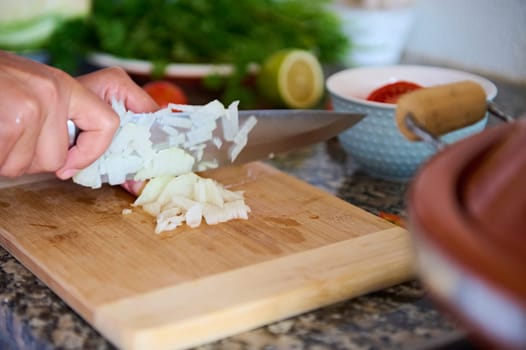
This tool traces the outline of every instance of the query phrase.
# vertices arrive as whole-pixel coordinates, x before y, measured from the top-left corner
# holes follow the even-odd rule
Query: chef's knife
[[[275,155],[327,140],[351,127],[362,119],[365,115],[321,110],[243,110],[239,112],[240,125],[251,116],[255,116],[257,120],[255,127],[250,131],[246,145],[234,161],[230,161],[225,150],[218,150],[212,147],[210,155],[217,159],[219,166],[234,164],[239,164],[271,157]]]
[[[248,135],[247,144],[232,162],[229,145],[223,145],[219,148],[212,138],[203,143],[202,155],[199,160],[195,162],[193,171],[204,170],[198,166],[204,162],[213,162],[218,167],[249,162],[266,158],[295,149],[321,142],[331,138],[351,127],[363,119],[364,115],[351,113],[320,110],[283,109],[285,110],[242,110],[238,111],[239,124],[240,128],[247,120],[255,117],[257,122]],[[170,147],[168,140],[168,134],[158,131],[163,128],[155,120],[150,128],[152,141],[157,150]],[[68,125],[71,147],[74,143],[79,131],[70,120]],[[190,153],[195,155],[195,149],[181,144],[180,148],[184,149]],[[214,135],[224,133],[219,122],[218,128],[214,131]],[[127,176],[128,180],[132,176]]]

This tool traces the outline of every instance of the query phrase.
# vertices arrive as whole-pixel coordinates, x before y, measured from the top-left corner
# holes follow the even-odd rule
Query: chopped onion
[[[100,188],[102,183],[99,169],[100,161],[101,160],[97,160],[86,168],[76,173],[73,177],[73,181],[84,186],[95,188]]]
[[[191,227],[198,227],[204,217],[207,224],[216,224],[235,219],[247,219],[250,209],[245,203],[242,192],[234,192],[226,189],[213,179],[205,179],[193,173],[189,173],[180,176],[157,178],[153,179],[146,185],[141,194],[132,205],[140,206],[151,215],[156,217],[157,224],[154,232],[158,233],[168,230],[172,230],[184,223]]]
[[[201,177],[192,172],[195,168],[200,171],[218,167],[218,159],[203,159],[209,147],[213,147],[216,151],[222,148],[224,142],[229,143],[229,158],[232,162],[247,143],[248,134],[256,123],[255,117],[248,118],[244,124],[239,127],[238,102],[233,102],[226,109],[217,99],[201,106],[171,104],[153,113],[135,113],[126,110],[124,104],[113,100],[112,107],[119,115],[121,124],[109,148],[102,156],[89,166],[76,174],[73,179],[76,183],[98,189],[105,180],[110,184],[121,184],[132,178],[136,181],[149,180],[133,204],[156,218],[156,233],[174,229],[185,223],[190,227],[198,227],[204,219],[210,225],[234,219],[247,219],[250,209],[245,203],[243,193],[230,191],[214,180]],[[221,123],[222,132],[217,132],[218,123]],[[121,211],[124,215],[130,213],[131,209]]]
[[[234,137],[233,139],[234,143],[229,150],[229,157],[231,161],[234,161],[246,145],[248,140],[248,135],[255,125],[256,125],[257,121],[255,117],[251,115],[245,122]]]
[[[177,134],[179,135],[170,135],[168,140],[169,140],[168,142],[171,147],[177,147],[182,146],[185,140],[185,135],[181,134]]]
[[[188,129],[192,128],[192,120],[186,117],[180,116],[178,117],[169,117],[171,118],[164,117],[162,121],[163,124],[167,126],[171,126],[171,127]]]
[[[213,137],[212,139],[212,143],[218,148],[216,149],[220,149],[223,143],[221,139],[218,137]]]
[[[148,186],[145,187],[141,193],[141,195],[135,200],[134,205],[142,205],[146,203],[153,202],[157,199],[159,193],[171,180],[172,182],[172,177],[168,176],[163,176],[154,178],[149,181]]]
[[[202,161],[198,163],[197,170],[198,172],[204,171],[208,169],[214,169],[218,167],[218,163],[217,160],[213,160],[211,161]]]
[[[173,147],[158,151],[150,161],[143,165],[143,166],[135,175],[134,180],[144,180],[163,175],[179,175],[191,172],[195,159],[190,155],[180,148]]]
[[[157,217],[157,225],[154,231],[158,234],[164,231],[172,230],[183,224],[185,220],[185,216],[182,213],[178,208],[171,208],[161,213]]]
[[[228,141],[232,141],[237,133],[239,128],[238,121],[238,112],[237,108],[240,101],[233,101],[229,106],[227,110],[226,114],[222,119],[222,123],[224,139]]]
[[[237,141],[238,138],[242,138],[246,139],[247,138],[249,133],[254,127],[257,123],[257,121],[256,117],[252,115],[245,122],[239,130],[238,132],[234,138],[234,142],[238,142]]]
[[[256,123],[255,117],[249,118],[240,128],[237,107],[240,102],[234,101],[226,109],[220,101],[215,100],[201,106],[172,104],[153,113],[135,113],[127,111],[123,103],[113,100],[112,107],[118,114],[121,120],[120,126],[108,150],[95,162],[78,173],[72,180],[76,183],[98,189],[106,180],[110,185],[121,184],[129,179],[143,180],[165,175],[175,176],[196,170],[200,171],[217,167],[217,159],[203,159],[208,147],[221,148],[224,141],[231,144],[227,151],[230,160],[234,161],[246,144],[248,134]],[[218,120],[221,124],[222,134],[218,133]]]
[[[197,227],[201,224],[202,218],[202,206],[198,204],[197,204],[188,209],[185,214],[185,220],[188,226],[192,227],[193,228]]]

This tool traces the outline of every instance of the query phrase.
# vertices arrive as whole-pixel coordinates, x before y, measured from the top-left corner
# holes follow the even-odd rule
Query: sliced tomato
[[[396,103],[399,98],[404,94],[421,88],[423,87],[413,82],[405,81],[400,81],[385,85],[371,92],[367,98],[367,100],[376,102],[389,103]]]
[[[161,107],[166,107],[169,103],[184,104],[188,103],[187,97],[182,88],[175,84],[169,81],[163,80],[159,80],[157,81],[152,81],[145,84],[143,88],[157,103]]]

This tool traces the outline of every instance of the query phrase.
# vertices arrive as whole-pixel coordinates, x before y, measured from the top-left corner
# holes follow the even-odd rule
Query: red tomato
[[[371,92],[367,98],[367,100],[372,101],[386,103],[396,103],[400,96],[406,93],[422,88],[423,87],[418,84],[406,81],[400,81],[385,85]]]
[[[187,97],[183,90],[176,84],[169,81],[160,80],[156,81],[152,81],[145,84],[143,88],[157,103],[161,108],[166,107],[169,103],[184,104],[188,103]]]

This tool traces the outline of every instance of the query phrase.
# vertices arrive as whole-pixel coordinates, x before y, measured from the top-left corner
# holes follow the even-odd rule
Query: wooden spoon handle
[[[477,83],[470,81],[463,81],[455,83],[425,88],[413,91],[404,95],[398,100],[396,112],[396,119],[398,127],[404,136],[408,139],[414,141],[420,140],[420,138],[408,129],[405,120],[409,115],[416,124],[434,136],[438,136],[474,123],[478,121],[484,117],[487,111],[487,107],[486,94],[483,88]]]

